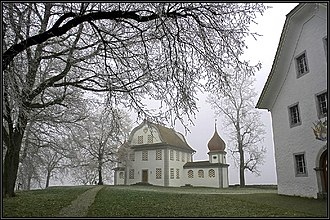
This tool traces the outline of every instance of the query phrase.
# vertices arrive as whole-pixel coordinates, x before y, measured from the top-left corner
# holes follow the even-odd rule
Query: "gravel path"
[[[60,212],[58,217],[85,217],[87,214],[89,206],[94,202],[95,197],[99,190],[103,188],[103,186],[97,186],[93,188],[88,190],[82,194],[77,197],[78,198],[73,201],[72,201],[71,205],[68,206],[63,208]]]

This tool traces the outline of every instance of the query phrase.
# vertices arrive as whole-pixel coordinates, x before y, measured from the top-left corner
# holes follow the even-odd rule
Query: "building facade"
[[[312,128],[314,123],[319,120],[323,121],[327,120],[327,14],[327,5],[322,3],[301,3],[288,13],[286,19],[271,70],[256,107],[260,109],[266,109],[271,112],[278,189],[278,194],[293,195],[318,198],[327,195],[328,186],[327,142],[316,139]]]
[[[133,129],[127,142],[119,148],[118,153],[120,161],[114,171],[114,185],[129,185],[141,183],[162,186],[168,186],[177,187],[189,185],[194,186],[200,186],[221,188],[225,188],[229,186],[228,175],[228,164],[226,164],[226,159],[225,144],[216,131],[208,144],[209,150],[209,161],[203,161],[193,162],[193,155],[196,151],[189,146],[182,134],[164,126],[150,122],[146,120],[134,129]]]

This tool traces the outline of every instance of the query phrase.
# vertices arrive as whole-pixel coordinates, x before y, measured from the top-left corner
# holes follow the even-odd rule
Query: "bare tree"
[[[249,26],[258,13],[263,13],[265,9],[264,4],[254,3],[80,3],[34,3],[3,3],[3,76],[4,81],[3,106],[3,142],[6,148],[3,178],[3,195],[13,196],[19,161],[19,154],[26,127],[30,119],[30,114],[37,109],[60,105],[75,88],[95,92],[107,92],[109,105],[121,104],[139,113],[139,118],[152,117],[156,120],[179,120],[184,123],[183,116],[191,117],[196,110],[196,91],[204,86],[225,85],[232,77],[222,69],[228,67],[247,69],[253,73],[260,65],[252,65],[239,59],[245,48],[244,37],[250,34],[257,35],[249,32]],[[145,97],[160,101],[161,109],[157,113],[147,109],[143,102]],[[200,79],[206,79],[205,84],[201,83]]]
[[[91,116],[79,127],[72,129],[71,134],[72,142],[75,146],[76,152],[81,156],[75,158],[74,161],[75,167],[78,169],[92,170],[96,171],[98,178],[98,185],[103,185],[103,176],[105,169],[107,174],[115,164],[115,155],[118,147],[127,135],[130,128],[130,120],[127,113],[124,112],[117,109],[107,108],[103,111],[95,110]]]
[[[260,176],[259,166],[263,164],[266,151],[265,147],[261,145],[263,141],[265,132],[263,123],[261,122],[260,115],[261,113],[254,108],[254,103],[256,95],[253,84],[254,79],[246,74],[240,74],[235,80],[231,82],[229,87],[221,93],[214,91],[209,95],[207,100],[211,105],[217,115],[224,116],[226,129],[228,127],[230,140],[229,143],[229,147],[235,162],[239,167],[239,172],[240,186],[245,187],[245,171],[247,170]]]

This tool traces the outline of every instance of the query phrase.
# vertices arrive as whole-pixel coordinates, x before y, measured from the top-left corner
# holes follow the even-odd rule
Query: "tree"
[[[68,166],[67,162],[71,155],[70,148],[67,147],[67,135],[66,135],[75,124],[87,118],[87,110],[85,110],[84,106],[86,102],[81,102],[77,93],[73,96],[69,97],[61,104],[65,105],[68,101],[71,104],[65,110],[58,106],[53,106],[46,109],[41,109],[31,116],[24,135],[22,149],[20,157],[19,173],[18,180],[22,185],[22,189],[30,190],[32,181],[38,182],[40,187],[44,181],[46,189],[49,185],[50,177],[61,178],[61,173],[64,173]]]
[[[72,130],[71,133],[72,144],[75,145],[76,153],[80,156],[74,158],[74,164],[77,169],[83,169],[89,172],[83,172],[83,174],[97,172],[98,181],[98,185],[103,185],[103,178],[104,170],[111,170],[115,164],[116,158],[116,153],[118,146],[120,146],[130,129],[130,120],[128,114],[120,110],[111,108],[107,108],[103,111],[97,110],[93,111],[93,116],[91,116],[84,121],[82,125]],[[87,180],[88,179],[79,177],[79,172],[75,172],[75,177],[81,179]],[[84,182],[89,182],[89,180]]]
[[[184,124],[183,116],[187,116],[189,121],[196,110],[196,91],[204,86],[208,88],[218,84],[225,85],[232,77],[222,70],[226,67],[237,67],[254,72],[260,65],[251,65],[239,58],[245,49],[244,36],[258,34],[249,32],[249,26],[258,12],[263,13],[265,9],[264,4],[254,3],[51,3],[3,3],[3,76],[4,82],[3,107],[3,142],[6,148],[3,178],[3,195],[13,196],[19,161],[19,154],[26,127],[30,119],[30,114],[37,109],[60,105],[75,88],[87,91],[107,93],[109,105],[121,105],[137,112],[139,117],[144,118],[151,117],[156,121],[180,120]],[[147,109],[143,102],[145,97],[160,101],[161,107],[158,113]],[[205,84],[201,83],[200,79],[206,79]]]
[[[224,116],[225,124],[226,128],[228,128],[230,141],[229,147],[235,162],[239,167],[240,186],[245,187],[245,171],[247,170],[260,176],[259,166],[263,164],[266,151],[263,145],[260,146],[264,138],[265,131],[264,130],[264,126],[260,119],[260,113],[254,107],[254,100],[257,94],[254,90],[253,83],[255,80],[244,73],[243,74],[239,74],[235,81],[230,82],[230,86],[221,93],[214,91],[209,95],[207,100],[215,111],[218,116]]]

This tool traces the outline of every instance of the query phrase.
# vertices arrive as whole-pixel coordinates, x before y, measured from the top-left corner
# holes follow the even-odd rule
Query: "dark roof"
[[[212,167],[216,168],[214,167],[226,167],[230,166],[228,164],[216,163],[211,163],[208,161],[199,161],[195,162],[188,162],[182,167],[185,168],[199,168]]]
[[[176,146],[180,148],[192,151],[194,151],[188,144],[182,134],[183,141],[178,135],[181,135],[173,129],[171,129],[159,124],[150,123],[157,127],[157,129],[158,129],[163,143],[165,143],[172,146]]]
[[[224,151],[226,145],[224,141],[221,138],[217,132],[217,131],[216,129],[213,136],[208,143],[208,148],[210,152],[220,152]]]
[[[146,123],[150,126],[151,126],[155,127],[159,134],[161,141],[163,145],[167,145],[192,152],[195,152],[188,144],[185,139],[183,135],[173,129],[165,127],[165,126],[158,124],[146,120],[145,119],[143,123],[142,123],[137,127],[133,129],[132,133],[136,130],[141,127]],[[158,143],[153,143],[155,144],[144,144],[143,147],[150,146],[159,146],[162,144]],[[134,146],[134,148],[141,145],[134,145],[132,147]],[[178,136],[181,135],[182,139]]]

